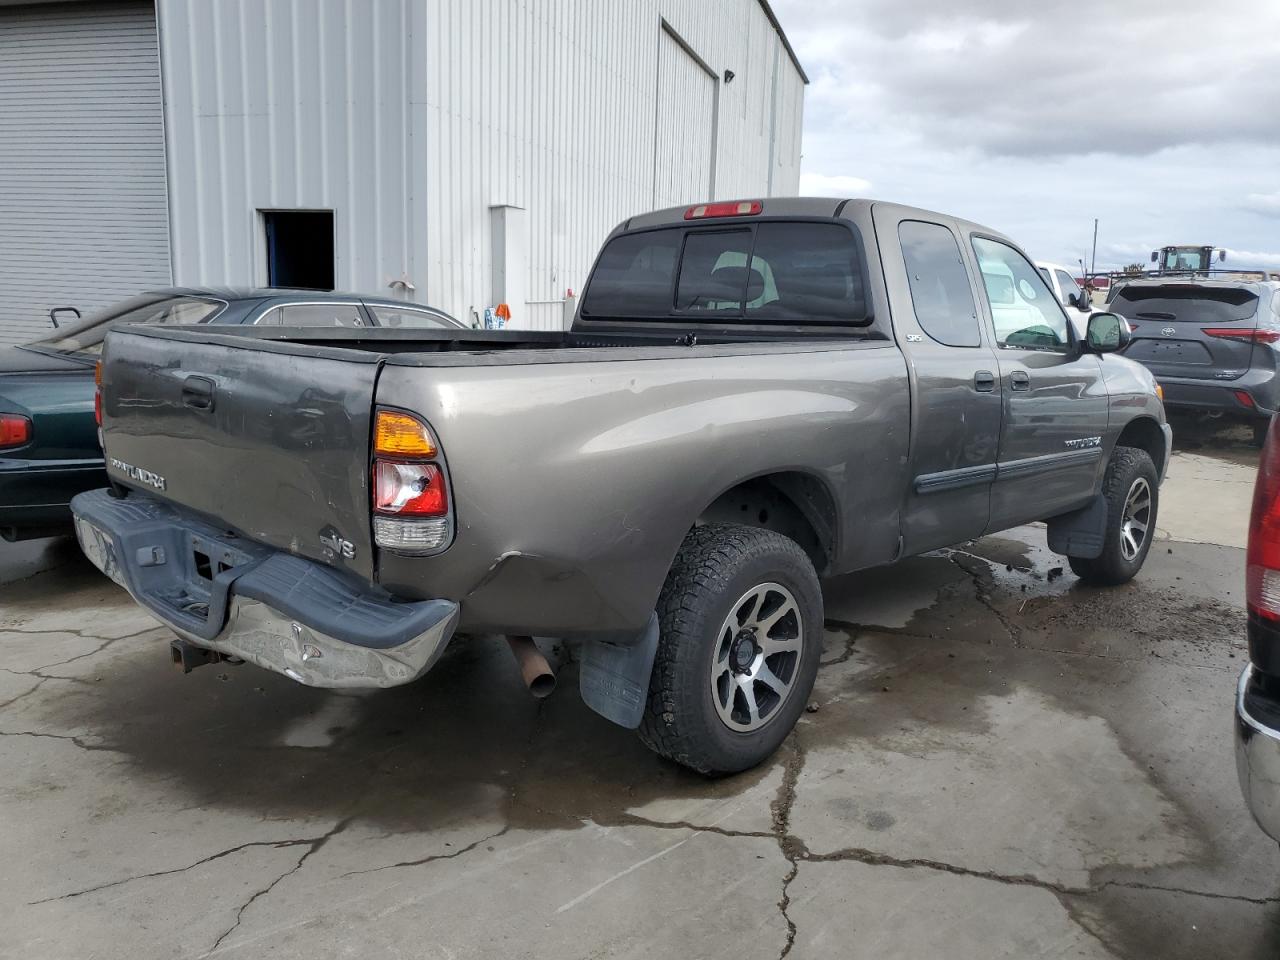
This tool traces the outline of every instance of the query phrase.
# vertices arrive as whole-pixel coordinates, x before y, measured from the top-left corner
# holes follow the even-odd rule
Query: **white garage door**
[[[132,3],[58,3],[16,7],[0,5],[0,344],[26,341],[50,329],[49,308],[70,305],[87,312],[147,288],[167,286],[170,281],[162,119],[155,16],[152,2]]]
[[[658,59],[654,207],[658,208],[711,199],[715,111],[716,81],[664,27],[660,32]]]

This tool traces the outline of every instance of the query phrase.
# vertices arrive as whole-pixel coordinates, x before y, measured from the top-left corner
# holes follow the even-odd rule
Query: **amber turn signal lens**
[[[375,453],[399,456],[429,457],[437,455],[437,448],[429,430],[425,424],[408,414],[395,411],[381,410],[376,413],[375,440]]]
[[[1164,396],[1164,391],[1162,386],[1158,382],[1155,386],[1155,391],[1158,398],[1163,402]]]

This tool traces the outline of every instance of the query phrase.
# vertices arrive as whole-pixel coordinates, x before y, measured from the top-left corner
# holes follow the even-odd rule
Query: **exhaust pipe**
[[[556,684],[555,673],[530,636],[518,636],[508,635],[506,639],[519,665],[522,677],[531,694],[538,699],[546,698],[554,691]]]

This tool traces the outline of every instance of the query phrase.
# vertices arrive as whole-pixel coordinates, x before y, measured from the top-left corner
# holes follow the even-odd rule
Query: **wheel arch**
[[[1156,467],[1157,477],[1163,477],[1166,469],[1166,444],[1164,432],[1160,425],[1153,417],[1139,416],[1131,420],[1125,425],[1116,441],[1116,445],[1140,449],[1148,453]]]
[[[694,527],[710,522],[729,522],[773,530],[797,542],[811,560],[820,575],[831,566],[839,551],[839,511],[838,502],[826,482],[813,474],[802,470],[776,470],[742,479],[719,493],[699,514],[693,523]]]

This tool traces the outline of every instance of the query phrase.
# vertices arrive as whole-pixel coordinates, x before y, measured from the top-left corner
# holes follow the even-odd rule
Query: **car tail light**
[[[374,455],[372,471],[373,527],[377,547],[408,554],[434,554],[447,546],[453,534],[453,521],[446,473],[441,462],[440,448],[429,427],[415,416],[401,411],[380,410],[375,414]]]
[[[759,214],[762,210],[762,202],[758,201],[734,201],[703,204],[690,207],[684,213],[685,220],[734,216],[746,216]]]
[[[1280,438],[1273,419],[1264,444],[1254,492],[1247,548],[1247,578],[1246,601],[1250,613],[1272,621],[1280,620]]]
[[[437,447],[428,427],[414,416],[404,412],[389,410],[379,410],[376,415],[374,452],[378,455],[422,457],[434,457],[437,453]]]
[[[19,447],[31,442],[33,433],[31,420],[20,414],[0,414],[0,449]]]
[[[101,429],[103,419],[102,383],[103,377],[102,364],[99,360],[95,365],[95,383],[94,406],[94,413],[96,425]]]
[[[1243,406],[1251,409],[1255,408],[1255,403],[1252,397],[1247,391],[1240,390],[1233,391],[1236,400]]]
[[[1225,327],[1214,327],[1202,328],[1202,333],[1216,338],[1236,340],[1247,342],[1270,344],[1280,342],[1280,329],[1260,326],[1256,329],[1245,329]]]

